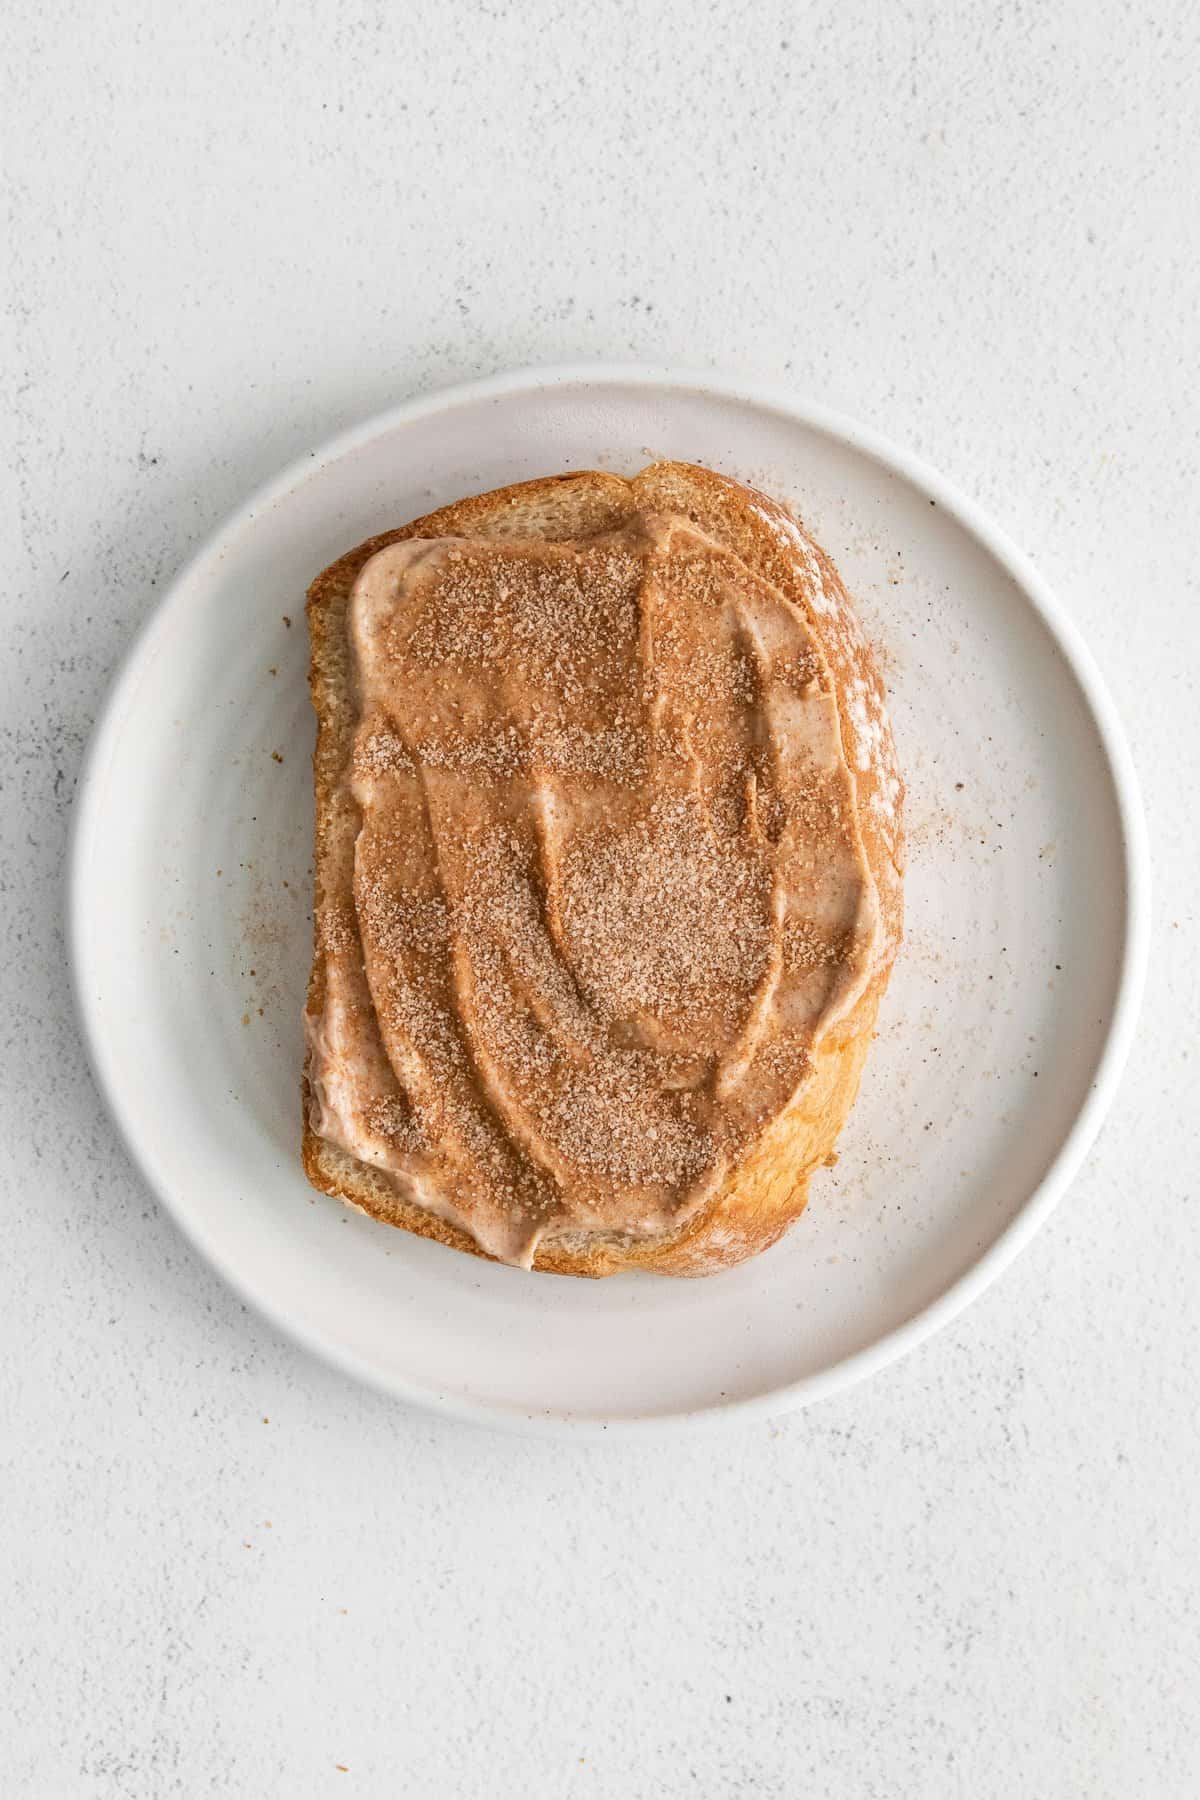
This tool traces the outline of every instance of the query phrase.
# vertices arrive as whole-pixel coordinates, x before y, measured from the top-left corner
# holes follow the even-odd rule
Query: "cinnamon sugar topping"
[[[677,517],[644,517],[617,533],[585,541],[406,540],[379,552],[360,572],[349,607],[360,717],[343,793],[355,821],[324,921],[325,1013],[311,1028],[310,1078],[323,1131],[504,1259],[529,1264],[539,1240],[583,1230],[643,1236],[683,1223],[797,1091],[817,1036],[862,991],[878,929],[828,673],[799,612],[732,554]]]

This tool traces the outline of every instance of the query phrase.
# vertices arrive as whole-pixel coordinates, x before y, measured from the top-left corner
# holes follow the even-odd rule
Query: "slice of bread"
[[[321,1018],[326,1002],[327,952],[332,918],[343,907],[361,818],[344,782],[358,723],[354,658],[347,623],[358,574],[379,551],[405,539],[585,541],[648,517],[685,521],[739,560],[749,579],[768,584],[799,617],[820,654],[834,700],[857,843],[872,890],[875,924],[868,959],[849,1008],[836,1013],[812,1043],[805,1075],[788,1103],[725,1171],[701,1205],[677,1224],[650,1236],[595,1229],[559,1229],[539,1242],[531,1266],[554,1273],[596,1277],[634,1268],[687,1276],[708,1274],[774,1243],[804,1208],[811,1172],[827,1162],[854,1098],[902,928],[902,794],[882,687],[873,658],[833,564],[784,508],[762,494],[696,466],[659,462],[631,480],[592,471],[546,478],[467,499],[357,546],[316,577],[308,594],[312,697],[319,725],[315,759],[315,952],[307,1009],[310,1022]],[[466,1252],[484,1254],[471,1234],[414,1199],[413,1190],[316,1133],[306,1065],[302,1161],[312,1184],[373,1216]]]

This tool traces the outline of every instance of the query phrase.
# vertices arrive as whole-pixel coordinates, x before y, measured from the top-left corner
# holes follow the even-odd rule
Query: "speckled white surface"
[[[3,1254],[0,1260],[0,1789],[5,1796],[450,1795],[1190,1796],[1200,1784],[1200,1607],[1195,1042],[1200,724],[1197,564],[1200,40],[1187,4],[729,7],[237,5],[149,9],[118,0],[87,26],[73,8],[19,0],[0,20],[7,195],[3,353],[0,974]],[[184,1246],[130,1169],[97,1102],[74,1035],[63,963],[59,884],[73,782],[110,671],[164,579],[249,488],[308,445],[392,399],[496,366],[590,356],[721,365],[831,401],[925,453],[1008,524],[1083,625],[1125,715],[1146,790],[1156,865],[1156,947],[1142,1032],[1115,1112],[1074,1191],[1014,1270],[954,1327],[876,1382],[802,1416],[694,1442],[594,1448],[492,1437],[404,1411],[326,1371],[245,1312]]]

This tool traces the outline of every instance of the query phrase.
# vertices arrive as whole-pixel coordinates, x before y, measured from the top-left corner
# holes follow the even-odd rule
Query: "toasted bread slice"
[[[883,689],[867,643],[831,561],[783,507],[762,494],[696,466],[659,462],[631,480],[593,471],[542,479],[467,499],[357,546],[316,577],[308,594],[312,697],[318,720],[315,772],[316,945],[307,1008],[310,1021],[321,1019],[326,1003],[328,926],[345,893],[361,818],[344,782],[359,720],[348,616],[354,585],[367,564],[390,545],[413,539],[516,540],[549,544],[589,541],[649,516],[688,522],[794,609],[823,658],[836,713],[855,836],[873,895],[875,923],[868,957],[848,1007],[834,1014],[812,1043],[805,1074],[788,1103],[724,1171],[712,1192],[680,1222],[652,1235],[561,1225],[538,1242],[531,1264],[536,1270],[593,1277],[636,1268],[685,1277],[707,1274],[750,1256],[775,1241],[804,1209],[811,1172],[827,1161],[856,1094],[878,1007],[900,941],[902,925],[902,797]],[[461,1250],[485,1255],[470,1232],[418,1201],[404,1184],[317,1133],[306,1072],[302,1161],[313,1185],[373,1216]]]

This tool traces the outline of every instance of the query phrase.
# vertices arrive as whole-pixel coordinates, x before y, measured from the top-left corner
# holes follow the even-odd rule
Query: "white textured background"
[[[72,6],[11,0],[0,19],[4,167],[0,726],[0,1795],[8,1796],[558,1796],[1172,1797],[1200,1791],[1198,992],[1200,229],[1200,27],[1191,1],[919,5],[539,4]],[[1146,791],[1156,862],[1156,950],[1140,1041],[1109,1127],[1055,1220],[986,1300],[905,1364],[809,1414],[696,1442],[582,1448],[472,1433],[355,1390],[250,1317],[188,1251],[128,1165],[96,1100],[69,1017],[60,916],[62,854],[80,753],[116,658],[188,550],[264,476],[334,430],[404,395],[503,365],[583,356],[719,364],[834,403],[921,451],[990,508],[1037,560],[1088,634],[1126,717]]]

